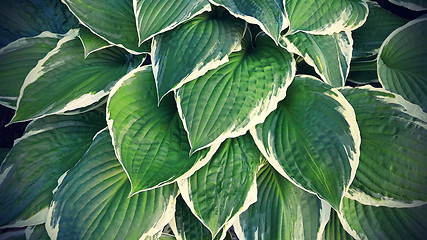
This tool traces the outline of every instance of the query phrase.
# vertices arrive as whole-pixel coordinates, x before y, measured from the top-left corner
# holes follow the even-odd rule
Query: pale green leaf
[[[331,209],[329,205],[319,199],[314,195],[306,192],[296,187],[267,164],[260,171],[257,177],[258,193],[257,202],[250,206],[248,210],[242,213],[234,225],[234,229],[239,239],[244,239],[248,240],[257,239],[316,239],[320,237],[329,218]]]
[[[7,224],[11,224],[17,226],[27,226],[28,223],[22,222],[31,218],[42,211],[40,216],[43,217],[43,209],[47,208],[52,198],[52,190],[56,187],[58,178],[78,161],[88,148],[95,133],[105,126],[105,122],[103,114],[96,111],[83,114],[70,116],[58,115],[53,115],[38,119],[29,124],[23,137],[17,140],[14,146],[10,151],[0,168],[0,213],[0,226]],[[39,219],[34,219],[37,225],[45,221],[43,218]]]
[[[50,240],[50,239],[45,228],[45,226],[44,224],[40,224],[42,225],[30,226],[25,229],[25,236],[27,240]]]
[[[410,10],[419,11],[427,10],[427,2],[424,0],[389,0],[391,3],[410,9]]]
[[[427,111],[427,68],[425,64],[427,61],[427,45],[425,41],[427,38],[427,18],[421,18],[410,22],[394,31],[386,39],[381,47],[378,58],[378,72],[379,80],[385,89],[403,96],[403,97],[411,102],[420,105],[424,111]]]
[[[78,37],[79,37],[83,45],[84,49],[84,55],[86,59],[89,54],[90,54],[99,50],[110,47],[115,45],[109,43],[95,34],[91,32],[88,28],[82,27],[81,27],[79,31]]]
[[[336,211],[331,211],[330,219],[329,220],[322,235],[321,240],[353,240],[353,236],[352,238],[345,230],[341,224],[338,215]]]
[[[137,194],[128,199],[130,184],[127,177],[115,155],[107,128],[98,133],[89,149],[77,164],[63,176],[49,208],[48,217],[46,224],[46,228],[51,239],[133,239],[144,238],[153,235],[162,230],[165,225],[172,219],[175,208],[175,202],[178,190],[175,184]]]
[[[420,205],[427,202],[427,194],[425,185],[427,181],[427,151],[426,147],[427,139],[427,113],[423,112],[417,105],[408,102],[398,95],[384,90],[364,87],[365,88],[344,88],[340,90],[353,107],[356,113],[357,122],[361,133],[361,152],[359,166],[353,183],[350,187],[348,197],[356,200],[364,204],[394,207],[408,207]]]
[[[156,80],[157,89],[159,100],[163,98],[167,93],[182,86],[183,84],[203,75],[208,71],[228,62],[228,56],[235,48],[240,48],[241,42],[245,28],[245,23],[230,16],[224,14],[220,18],[213,13],[200,15],[172,30],[160,35],[154,37],[152,53],[153,68],[154,76]]]
[[[295,72],[295,62],[290,53],[279,47],[267,35],[258,35],[255,41],[256,48],[249,41],[242,50],[231,54],[228,62],[213,70],[208,71],[205,75],[184,85],[175,92],[175,96],[180,116],[188,133],[189,140],[193,152],[216,143],[220,143],[230,137],[234,137],[245,134],[247,130],[264,120],[276,107],[278,102],[285,97],[287,88],[293,79]]]
[[[252,129],[251,132],[260,150],[276,170],[299,187],[316,194],[322,199],[326,200],[334,209],[339,209],[340,202],[354,178],[359,160],[360,135],[354,110],[341,93],[326,84],[311,76],[297,76],[289,88],[286,98],[279,104],[277,109],[261,124]]]

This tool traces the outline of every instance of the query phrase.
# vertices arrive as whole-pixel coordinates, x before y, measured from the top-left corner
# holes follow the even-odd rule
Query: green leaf
[[[278,44],[280,36],[281,31],[288,27],[288,22],[285,16],[283,2],[283,0],[253,0],[249,1],[241,0],[210,0],[213,4],[222,6],[226,8],[229,12],[235,16],[244,20],[249,23],[256,24],[266,33]]]
[[[167,93],[182,86],[183,84],[188,82],[203,75],[208,71],[228,62],[228,55],[235,49],[240,47],[245,28],[245,23],[228,15],[217,17],[212,14],[202,14],[172,30],[154,37],[152,53],[153,68],[154,76],[156,80],[157,89],[159,100],[163,98]]]
[[[300,31],[306,32],[312,34],[329,35],[342,31],[355,29],[364,24],[368,14],[368,7],[365,1],[361,0],[343,0],[339,1],[335,0],[285,0],[284,2],[285,8],[290,24],[287,35],[290,35]]]
[[[427,223],[424,218],[427,214],[427,207],[423,206],[414,208],[395,208],[368,206],[359,203],[350,199],[344,198],[342,211],[339,215],[342,225],[351,236],[357,239],[384,240],[382,239],[424,239],[427,234]]]
[[[427,151],[425,147],[427,142],[427,113],[423,112],[417,105],[408,102],[400,96],[381,89],[365,88],[344,88],[339,90],[354,108],[361,135],[361,152],[359,166],[353,183],[350,187],[348,197],[367,205],[376,205],[394,207],[411,207],[427,203],[427,194],[425,185],[427,181]]]
[[[184,175],[190,175],[207,162],[215,151],[215,147],[208,151],[204,151],[189,158],[190,147],[188,143],[186,132],[181,123],[172,94],[166,97],[157,108],[157,97],[154,78],[150,67],[146,66],[134,70],[120,80],[110,94],[107,106],[107,122],[112,136],[117,158],[122,164],[129,177],[131,184],[131,194],[162,186],[173,182]]]
[[[70,29],[78,27],[78,21],[68,10],[64,4],[57,0],[2,0],[0,3],[0,47],[4,47],[11,42],[23,37],[33,37],[38,35],[45,31],[49,31],[53,33],[64,34]]]
[[[4,160],[6,156],[10,150],[11,149],[5,148],[0,148],[0,162],[1,164]]]
[[[261,163],[262,156],[249,133],[237,138],[230,138],[223,142],[220,147],[208,163],[188,178],[178,181],[178,185],[183,198],[191,210],[208,228],[213,239],[223,227],[225,232],[231,225],[234,220],[252,204],[256,201],[256,173]]]
[[[18,227],[43,223],[46,211],[41,211],[47,207],[52,199],[52,190],[56,187],[58,178],[78,161],[88,148],[95,133],[105,126],[104,114],[94,111],[83,114],[67,116],[61,115],[53,115],[38,119],[30,123],[27,128],[23,137],[17,140],[14,146],[10,151],[0,168],[0,213],[0,226],[7,224]]]
[[[87,58],[89,54],[100,50],[106,48],[110,47],[115,45],[109,43],[95,34],[91,32],[88,28],[82,27],[81,27],[79,31],[78,37],[79,37],[83,45],[84,49],[84,54],[85,58]]]
[[[258,193],[257,202],[250,206],[248,210],[242,213],[234,225],[234,229],[239,239],[244,239],[248,240],[257,239],[319,239],[329,218],[331,207],[323,201],[319,199],[314,195],[306,192],[296,187],[284,178],[270,166],[267,163],[259,172],[257,177]]]
[[[30,226],[25,230],[25,235],[27,240],[50,240],[50,239],[45,228],[45,226],[43,223],[42,225]]]
[[[282,43],[288,51],[302,56],[309,66],[313,66],[316,72],[322,79],[324,81],[335,87],[343,87],[349,71],[349,66],[352,54],[352,40],[350,31],[345,31],[347,32],[335,33],[332,35],[313,35],[303,32],[299,32],[282,38]]]
[[[23,229],[17,229],[19,230],[14,229],[12,230],[11,230],[3,232],[0,233],[0,239],[3,240],[26,240],[25,234],[25,230]]]
[[[409,9],[415,11],[420,11],[427,10],[427,2],[424,0],[388,0],[392,3]]]
[[[424,111],[427,111],[427,69],[425,66],[427,59],[427,45],[424,43],[427,38],[427,18],[423,18],[414,20],[403,26],[395,30],[384,42],[380,50],[378,60],[378,72],[379,80],[385,89],[403,96],[406,99],[413,103],[420,105]]]
[[[175,210],[175,202],[178,190],[176,184],[137,194],[128,199],[130,184],[126,175],[115,156],[108,130],[104,130],[98,133],[89,149],[78,163],[68,172],[62,178],[49,209],[46,228],[51,239],[135,239],[148,237],[160,231],[171,219]]]
[[[376,83],[378,82],[377,67],[377,60],[376,56],[373,56],[373,57],[353,59],[350,64],[350,72],[349,72],[347,80],[359,84]]]
[[[353,180],[359,160],[360,137],[355,114],[353,108],[337,90],[313,77],[309,76],[297,76],[289,88],[287,96],[273,113],[269,115],[265,122],[250,130],[258,147],[269,162],[278,172],[299,187],[315,194],[329,203],[334,209],[338,209],[344,194]]]
[[[64,38],[59,41],[57,46],[44,57],[29,73],[22,87],[20,95],[18,99],[18,107],[12,122],[22,121],[39,117],[49,114],[58,113],[62,113],[80,108],[83,108],[97,102],[107,95],[116,82],[131,69],[141,63],[141,55],[134,58],[125,51],[118,47],[104,49],[93,53],[85,59],[81,42],[77,37],[78,30],[71,30]]]
[[[383,8],[376,2],[368,1],[367,3],[369,7],[369,14],[367,18],[365,23],[359,28],[352,32],[354,42],[353,47],[353,58],[362,58],[369,57],[377,55],[382,44],[387,37],[397,28],[409,22],[406,19],[396,15]]]
[[[186,21],[203,12],[211,10],[210,3],[206,0],[160,0],[156,1],[146,0],[133,0],[134,5],[133,5],[136,18],[136,24],[138,32],[139,44],[141,44],[156,35],[174,28],[181,23]]]
[[[213,70],[208,71],[205,75],[200,77],[196,80],[188,83],[176,90],[175,95],[179,113],[185,128],[187,130],[192,152],[208,147],[213,144],[220,143],[230,137],[234,137],[245,134],[247,130],[264,120],[276,107],[278,102],[285,97],[287,88],[293,79],[295,72],[295,62],[290,54],[278,46],[266,35],[258,35],[255,44],[255,49],[249,42],[241,51],[230,54],[228,62]]]
[[[6,106],[16,108],[16,104],[20,91],[22,85],[28,73],[36,66],[37,62],[56,46],[59,39],[64,36],[57,34],[53,34],[49,32],[44,32],[36,37],[22,38],[17,40],[0,49],[0,102]]]
[[[338,215],[336,211],[331,211],[330,219],[329,220],[322,235],[321,240],[353,240],[353,236],[352,238],[345,230],[341,224]]]

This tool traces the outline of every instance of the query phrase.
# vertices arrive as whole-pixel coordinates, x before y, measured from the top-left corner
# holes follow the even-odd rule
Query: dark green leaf
[[[79,31],[79,35],[78,36],[80,39],[83,45],[84,49],[84,55],[86,59],[89,54],[90,54],[99,50],[110,47],[115,45],[109,43],[95,34],[91,32],[88,28],[82,27],[81,27]]]
[[[353,236],[352,238],[345,230],[341,224],[338,216],[336,212],[337,211],[331,211],[330,219],[329,220],[326,226],[321,239],[324,240],[353,240]]]
[[[41,225],[39,225],[27,227],[27,228],[25,231],[25,235],[27,240],[50,240],[50,239],[45,228],[45,225],[43,224]]]
[[[410,10],[419,11],[427,10],[427,2],[424,0],[389,0],[391,3],[410,9]]]

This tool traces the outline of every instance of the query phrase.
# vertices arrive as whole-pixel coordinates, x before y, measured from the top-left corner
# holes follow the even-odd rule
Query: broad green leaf
[[[302,56],[309,66],[313,66],[316,72],[322,79],[324,81],[335,87],[343,87],[349,71],[349,67],[352,55],[352,40],[350,31],[345,31],[347,32],[335,33],[332,35],[313,35],[302,32],[295,33],[295,34],[283,37],[281,42],[288,51]]]
[[[83,114],[70,116],[58,115],[53,115],[38,119],[29,124],[25,132],[24,136],[16,141],[14,146],[10,151],[0,168],[0,213],[0,226],[7,224],[18,227],[43,223],[46,211],[41,211],[47,208],[52,198],[52,190],[56,187],[58,178],[78,161],[88,148],[95,133],[105,126],[104,114],[94,111]]]
[[[410,9],[410,10],[419,11],[427,10],[427,2],[424,0],[389,0],[391,3]]]
[[[356,239],[382,240],[385,239],[424,239],[427,234],[427,223],[424,218],[427,214],[427,206],[423,206],[414,208],[395,208],[368,206],[346,198],[344,198],[342,212],[338,215],[343,226],[350,235]]]
[[[359,160],[360,135],[353,108],[337,90],[313,77],[298,75],[289,88],[286,98],[279,104],[277,109],[262,123],[250,130],[258,147],[269,162],[277,171],[297,186],[315,194],[329,203],[335,209],[339,209],[340,202],[354,178]]]
[[[257,239],[318,239],[321,235],[328,221],[331,209],[329,205],[312,194],[306,192],[296,187],[284,178],[269,165],[267,163],[259,172],[257,178],[258,191],[257,202],[250,206],[248,210],[242,213],[234,225],[234,229],[239,239],[244,239],[248,240]]]
[[[50,240],[50,239],[45,228],[45,226],[43,223],[42,225],[30,226],[25,229],[25,236],[27,240]]]
[[[36,37],[22,38],[17,40],[0,49],[0,102],[6,106],[16,108],[16,104],[21,88],[28,73],[37,65],[38,61],[44,57],[51,50],[56,47],[57,43],[62,36],[58,34],[53,34],[49,32],[44,32]]]
[[[283,2],[283,0],[253,0],[249,1],[243,0],[210,0],[211,3],[225,7],[229,12],[235,16],[244,20],[249,23],[256,24],[266,33],[278,44],[280,36],[281,31],[288,27],[288,22],[285,16]]]
[[[81,23],[93,32],[108,42],[125,48],[132,53],[136,54],[149,52],[149,45],[145,44],[141,46],[138,43],[138,36],[132,1],[128,0],[62,0],[68,7],[71,12],[79,19]]]
[[[234,219],[248,208],[252,204],[256,201],[256,173],[261,163],[262,156],[249,133],[236,138],[231,138],[224,141],[208,163],[188,178],[178,181],[178,185],[183,198],[191,210],[208,228],[213,239],[223,227],[225,232],[231,225]]]
[[[284,0],[285,10],[290,23],[287,35],[290,35],[300,31],[306,32],[312,34],[329,35],[343,31],[356,29],[365,23],[368,13],[368,7],[365,1],[361,0],[343,0],[339,1],[335,0]]]
[[[377,205],[393,207],[409,207],[425,204],[427,200],[427,194],[425,185],[427,181],[427,152],[426,148],[427,138],[427,113],[423,112],[417,105],[408,102],[398,95],[379,89],[363,87],[365,88],[343,88],[339,90],[354,108],[361,135],[361,152],[359,164],[355,179],[350,187],[347,197],[368,205]]]
[[[91,32],[88,28],[82,27],[81,27],[79,31],[78,37],[79,37],[83,45],[84,49],[84,55],[86,59],[88,55],[92,53],[108,47],[114,46],[115,45],[109,43],[95,34]]]
[[[359,84],[364,84],[378,82],[377,67],[377,60],[376,56],[373,56],[373,57],[354,59],[351,61],[350,66],[350,71],[348,75],[347,80]]]
[[[208,71],[228,62],[228,55],[235,49],[240,47],[245,28],[245,23],[230,16],[225,14],[221,18],[211,13],[200,15],[172,30],[154,37],[152,53],[153,70],[156,81],[158,96],[159,100],[163,98],[167,93],[182,86],[183,84],[203,75]]]
[[[386,39],[381,47],[378,58],[378,72],[379,80],[385,89],[403,96],[403,97],[411,102],[420,105],[424,111],[427,111],[427,69],[425,64],[427,60],[427,44],[424,43],[427,38],[427,18],[423,18],[414,20],[403,26],[397,29]]]
[[[396,15],[383,8],[376,2],[368,1],[367,3],[369,7],[369,14],[367,18],[365,23],[359,28],[352,32],[354,42],[353,47],[353,58],[362,58],[369,57],[377,55],[382,44],[389,34],[393,32],[396,28],[400,27],[408,22],[406,19]]]
[[[77,164],[63,176],[49,208],[48,217],[46,228],[51,239],[135,239],[148,237],[157,233],[172,219],[175,208],[175,202],[178,190],[175,184],[137,194],[129,199],[130,184],[122,167],[115,157],[114,151],[107,128],[98,133],[89,149]]]
[[[138,32],[139,41],[139,45],[156,35],[174,28],[181,23],[186,21],[203,12],[212,10],[208,0],[159,0],[155,1],[149,0],[134,0],[133,5],[136,18],[136,24]]]
[[[38,35],[45,31],[60,34],[64,34],[70,29],[78,27],[78,21],[68,10],[64,4],[57,0],[2,0],[0,3],[0,47],[4,47],[11,42],[23,37],[33,37]]]
[[[30,72],[26,78],[21,90],[18,100],[18,107],[12,122],[22,121],[39,117],[49,114],[58,113],[63,113],[68,111],[86,107],[97,102],[107,95],[116,82],[131,69],[137,66],[141,63],[141,56],[134,57],[122,49],[117,47],[104,49],[93,53],[85,59],[84,52],[81,42],[77,37],[78,29],[69,32],[64,38],[59,41],[57,46],[44,57]]]
[[[264,120],[276,107],[278,102],[285,97],[287,88],[293,79],[295,72],[295,62],[290,53],[279,47],[266,35],[258,35],[255,41],[256,48],[249,42],[241,51],[232,53],[229,57],[229,62],[224,64],[176,90],[175,95],[179,113],[185,128],[187,130],[192,152],[205,148],[213,144],[221,142],[230,137],[235,137],[245,134],[247,130]]]
[[[322,235],[321,240],[353,240],[353,236],[352,238],[345,230],[341,224],[338,215],[336,211],[331,211],[330,219],[329,220]]]
[[[154,78],[150,66],[145,66],[134,70],[120,80],[112,90],[107,105],[107,121],[118,160],[122,163],[131,183],[131,194],[162,186],[173,182],[184,175],[190,175],[206,163],[215,151],[215,147],[208,151],[207,150],[193,156],[189,156],[190,147],[188,143],[186,132],[181,123],[172,94],[166,97],[158,108],[158,103]]]

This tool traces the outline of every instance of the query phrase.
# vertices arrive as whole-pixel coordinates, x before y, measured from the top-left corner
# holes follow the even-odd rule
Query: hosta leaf
[[[364,0],[343,0],[339,1],[333,0],[285,0],[285,8],[290,24],[287,35],[302,31],[312,34],[319,34],[323,35],[336,33],[342,31],[355,29],[361,26],[365,21],[368,14],[368,7]]]
[[[403,26],[397,29],[386,39],[381,47],[378,59],[378,72],[379,80],[385,89],[400,94],[406,99],[421,106],[427,112],[427,69],[425,66],[427,59],[427,46],[424,41],[427,37],[427,18],[423,18],[414,20]]]
[[[160,0],[156,1],[146,0],[134,0],[133,5],[136,18],[136,24],[138,32],[139,44],[143,43],[148,39],[158,34],[174,28],[183,22],[190,19],[203,12],[211,10],[208,0]]]
[[[281,174],[298,186],[317,195],[328,202],[333,208],[338,209],[342,198],[348,187],[353,180],[359,160],[360,137],[355,115],[353,108],[337,90],[313,77],[307,76],[297,76],[289,88],[287,96],[273,113],[268,116],[264,123],[250,130],[258,147],[273,167]]]
[[[369,83],[378,82],[377,67],[377,61],[376,56],[373,56],[373,57],[357,59],[357,60],[353,59],[350,64],[350,72],[349,72],[347,80],[360,84],[365,84]]]
[[[179,88],[183,84],[203,75],[209,70],[215,68],[228,61],[228,56],[235,48],[240,47],[245,27],[245,23],[228,15],[223,16],[220,18],[216,17],[212,14],[203,14],[174,29],[163,34],[159,35],[154,38],[152,55],[154,78],[155,76],[159,100],[170,91]]]
[[[95,133],[105,126],[103,114],[95,111],[83,114],[70,116],[54,115],[38,119],[28,125],[24,136],[17,141],[0,167],[0,217],[0,226],[7,224],[12,224],[16,226],[26,226],[32,221],[22,222],[31,218],[42,210],[41,217],[46,213],[43,209],[47,208],[52,198],[52,190],[56,187],[58,178],[78,161],[88,148]],[[44,222],[44,218],[38,219],[32,219],[36,225]]]
[[[206,163],[214,152],[216,148],[210,151],[204,151],[189,158],[190,148],[185,131],[180,120],[172,95],[165,98],[158,108],[156,89],[151,67],[141,67],[131,72],[118,82],[110,94],[107,106],[107,120],[118,160],[121,162],[131,181],[131,194],[153,188],[172,183],[185,174],[191,174]]]
[[[85,107],[97,102],[107,95],[116,82],[131,69],[141,63],[141,57],[138,56],[134,58],[125,51],[117,47],[104,49],[97,52],[93,53],[85,59],[81,42],[77,37],[78,30],[71,30],[46,57],[39,61],[35,68],[31,70],[24,82],[18,101],[18,108],[12,121],[15,122],[39,117],[45,115],[55,113],[61,113]]]
[[[259,25],[263,31],[267,33],[276,43],[279,42],[280,32],[289,26],[286,18],[284,12],[283,0],[253,0],[249,1],[241,0],[210,0],[213,4],[223,6],[235,16],[241,18],[250,23]]]
[[[237,216],[247,209],[250,205],[256,201],[256,173],[261,162],[262,156],[250,135],[246,134],[237,138],[230,138],[223,142],[220,147],[208,163],[188,178],[178,181],[179,188],[182,196],[191,210],[208,228],[214,238],[223,227],[227,230],[231,225],[233,218]]]
[[[418,11],[427,10],[427,2],[424,0],[389,0],[391,3],[407,8],[411,10]]]
[[[320,200],[314,195],[306,192],[296,187],[284,178],[271,167],[267,163],[260,171],[257,177],[258,193],[257,202],[250,206],[248,210],[242,213],[234,225],[234,229],[239,239],[245,239],[249,240],[256,239],[317,239],[322,233],[329,218],[331,207],[324,202]]]
[[[45,228],[45,226],[43,223],[42,225],[30,226],[25,230],[25,236],[27,240],[50,240],[50,239]]]
[[[6,156],[10,150],[11,149],[5,148],[0,148],[0,163],[2,163]]]
[[[311,66],[313,66],[317,74],[326,82],[335,87],[343,87],[349,71],[349,66],[352,55],[352,40],[350,31],[345,31],[347,32],[335,33],[332,35],[313,35],[303,32],[299,32],[282,38],[282,43],[288,51],[302,56],[307,63]]]
[[[353,58],[369,57],[377,55],[382,44],[389,34],[393,32],[397,28],[407,23],[409,21],[404,18],[398,16],[383,8],[376,2],[368,1],[367,3],[369,7],[369,14],[365,23],[359,28],[355,30],[352,34],[354,42],[353,47]]]
[[[293,79],[295,72],[295,63],[290,53],[279,47],[266,35],[258,35],[254,49],[250,43],[240,51],[231,54],[228,62],[213,70],[208,71],[205,75],[184,85],[175,92],[178,110],[188,133],[190,144],[193,152],[216,143],[220,143],[230,137],[234,137],[245,134],[248,129],[263,121],[276,107],[278,102],[285,97],[287,88]]]
[[[36,66],[37,62],[41,59],[50,51],[55,48],[57,43],[62,36],[58,34],[53,34],[49,32],[45,32],[35,37],[23,38],[16,40],[0,50],[0,102],[4,103],[7,106],[15,108],[22,84],[24,83],[25,78],[30,71],[32,69]]]
[[[341,224],[338,215],[335,211],[331,211],[330,219],[329,220],[326,226],[322,236],[321,239],[324,240],[353,240],[353,236],[352,238],[345,230]]]
[[[11,42],[23,37],[33,37],[38,35],[45,31],[49,31],[53,33],[64,34],[70,29],[78,27],[78,21],[68,10],[64,4],[57,0],[2,0],[0,3],[0,47],[4,47]]]
[[[53,200],[49,208],[48,217],[46,228],[51,239],[138,239],[153,235],[160,231],[171,219],[175,210],[175,201],[178,189],[175,184],[137,194],[128,199],[130,184],[126,175],[115,156],[108,130],[106,129],[97,134],[90,148],[78,163],[68,172],[64,175],[63,179],[54,195]]]
[[[424,218],[427,214],[427,207],[423,206],[414,208],[395,208],[368,206],[346,198],[344,198],[342,212],[339,216],[343,226],[350,235],[357,239],[383,240],[384,239],[424,239],[427,234],[427,223]]]
[[[350,197],[364,204],[397,207],[409,207],[427,203],[427,196],[425,184],[427,183],[427,151],[425,147],[427,140],[427,114],[417,106],[408,102],[398,95],[383,90],[371,88],[344,88],[339,90],[352,105],[355,111],[362,138],[360,160],[355,179],[349,190]]]
[[[82,27],[81,27],[79,31],[79,35],[78,36],[80,39],[83,45],[84,49],[84,55],[86,59],[89,54],[90,54],[99,50],[110,47],[115,45],[109,43],[95,34],[92,33],[88,28]]]

